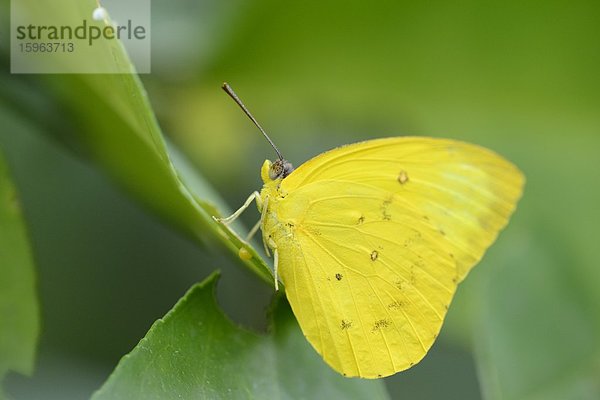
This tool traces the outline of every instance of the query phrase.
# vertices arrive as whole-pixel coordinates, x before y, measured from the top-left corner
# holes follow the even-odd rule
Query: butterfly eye
[[[294,169],[293,165],[289,162],[288,161],[284,161],[283,166],[283,178],[287,177]]]
[[[284,167],[281,160],[276,160],[271,166],[269,172],[269,177],[271,180],[275,180],[279,178],[283,175],[284,171]]]
[[[294,169],[291,163],[281,159],[279,159],[271,164],[269,171],[269,177],[272,181],[280,178],[284,178],[291,173]]]

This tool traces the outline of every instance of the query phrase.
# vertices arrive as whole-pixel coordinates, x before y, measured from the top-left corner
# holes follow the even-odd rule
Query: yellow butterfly
[[[289,302],[304,334],[314,348],[334,370],[348,377],[381,378],[409,368],[424,357],[438,335],[457,286],[480,259],[507,223],[522,193],[525,177],[515,166],[490,150],[454,140],[419,137],[396,137],[365,141],[336,148],[315,157],[295,169],[279,155],[276,161],[265,161],[260,172],[264,185],[260,193],[255,192],[237,212],[221,221],[229,224],[255,199],[261,214],[260,224],[267,253],[273,250],[275,285],[281,278]],[[224,88],[271,141],[228,85],[224,84]]]

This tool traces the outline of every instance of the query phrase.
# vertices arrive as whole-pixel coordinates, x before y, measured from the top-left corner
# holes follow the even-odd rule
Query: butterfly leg
[[[256,200],[258,205],[259,205],[259,209],[262,208],[261,205],[260,195],[258,191],[254,191],[247,199],[243,205],[231,215],[225,218],[214,218],[219,222],[221,222],[227,225],[232,222],[236,219],[248,208],[252,201]]]
[[[262,222],[262,217],[253,227],[246,237],[246,241],[249,242],[254,236],[260,227]]]

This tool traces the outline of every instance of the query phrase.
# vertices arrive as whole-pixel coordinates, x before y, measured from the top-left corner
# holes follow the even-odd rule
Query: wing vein
[[[321,299],[321,294],[318,289],[318,285],[316,281],[310,268],[308,268],[304,254],[304,252],[302,252],[303,257],[302,258],[305,266],[305,270],[308,271],[310,278],[313,282],[313,288],[315,288],[314,293],[318,300],[321,310],[321,315],[326,315],[326,310]],[[339,364],[339,365],[343,365],[340,356],[339,350],[334,340],[331,341],[334,343],[334,348]],[[332,331],[333,332],[331,328],[329,319],[325,318],[326,324],[330,335],[333,339]],[[317,321],[318,328],[321,336],[321,328]],[[323,354],[325,351],[325,347],[322,347]],[[317,265],[319,263],[312,263]]]
[[[293,269],[294,283],[295,293],[300,293],[298,290],[298,281],[297,276],[296,263],[293,263]],[[324,348],[324,343],[322,330],[320,324],[317,323],[317,324],[319,335],[320,344],[319,348]],[[311,301],[310,303],[313,313],[315,320],[317,320],[317,315],[318,315],[315,308],[315,304]],[[301,251],[301,257],[304,264],[305,270],[309,270],[308,269],[304,255],[303,251]],[[297,259],[296,257],[293,258]]]
[[[381,147],[385,147],[389,145],[390,140],[383,139],[375,143],[370,143],[370,146],[367,146],[367,142],[360,142],[345,147],[355,146],[354,150],[346,148],[344,152],[327,160],[327,165],[330,167],[341,165],[348,162],[355,162],[362,159],[355,156],[362,152],[369,152]],[[432,152],[436,147],[428,146],[430,147],[425,146],[415,151],[403,153],[402,157],[407,159],[413,156],[426,153],[430,156]],[[314,180],[323,169],[318,166],[311,165],[312,169],[302,180],[298,185],[298,187],[303,186],[304,182],[311,180]],[[439,145],[438,149],[442,149],[451,143],[442,139],[439,139]],[[402,158],[394,159],[394,162],[402,162]],[[419,138],[412,138],[412,141],[417,141],[422,140]],[[332,152],[339,149],[344,148],[344,146],[331,150]],[[308,165],[313,160],[310,160],[302,165]],[[327,152],[320,155],[320,157],[327,155]],[[411,141],[408,137],[407,142]]]
[[[372,346],[366,331],[365,330],[365,326],[362,319],[361,314],[359,311],[354,293],[352,289],[352,286],[349,282],[348,285],[352,299],[353,304],[359,319],[360,325],[363,331],[363,337],[365,337],[367,342],[369,346],[369,353],[373,354]],[[318,246],[323,251],[327,254],[345,270],[352,270],[353,272],[356,271],[350,268],[327,249],[318,242],[312,235],[307,233],[306,236]],[[357,364],[357,368],[360,376],[360,365]],[[354,346],[351,346],[353,353],[355,352]]]
[[[392,240],[386,238],[373,233],[367,232],[360,229],[355,226],[350,226],[339,224],[322,223],[318,223],[318,225],[323,226],[333,226],[343,228],[353,228],[359,231],[363,235],[370,236],[389,243],[398,244]],[[416,266],[427,275],[429,276],[431,280],[450,293],[453,293],[454,291],[441,282],[427,270],[417,264],[413,264]],[[355,248],[342,244],[334,240],[327,238],[327,240],[337,245],[351,250],[355,250]],[[405,249],[412,254],[418,257],[418,254],[408,247]],[[427,247],[432,251],[434,251],[433,247]],[[402,269],[406,269],[403,266]],[[353,272],[361,273],[357,271]]]

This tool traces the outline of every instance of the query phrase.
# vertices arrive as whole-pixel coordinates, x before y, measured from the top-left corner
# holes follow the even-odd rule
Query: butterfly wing
[[[281,182],[280,190],[285,197],[272,203],[273,211],[286,228],[285,235],[269,232],[277,243],[281,278],[285,285],[288,299],[307,339],[332,367],[345,375],[372,378],[387,376],[408,368],[423,358],[437,336],[457,285],[480,258],[506,224],[521,194],[524,178],[518,169],[495,153],[477,146],[449,140],[405,137],[374,140],[341,147],[322,154],[303,164]]]

